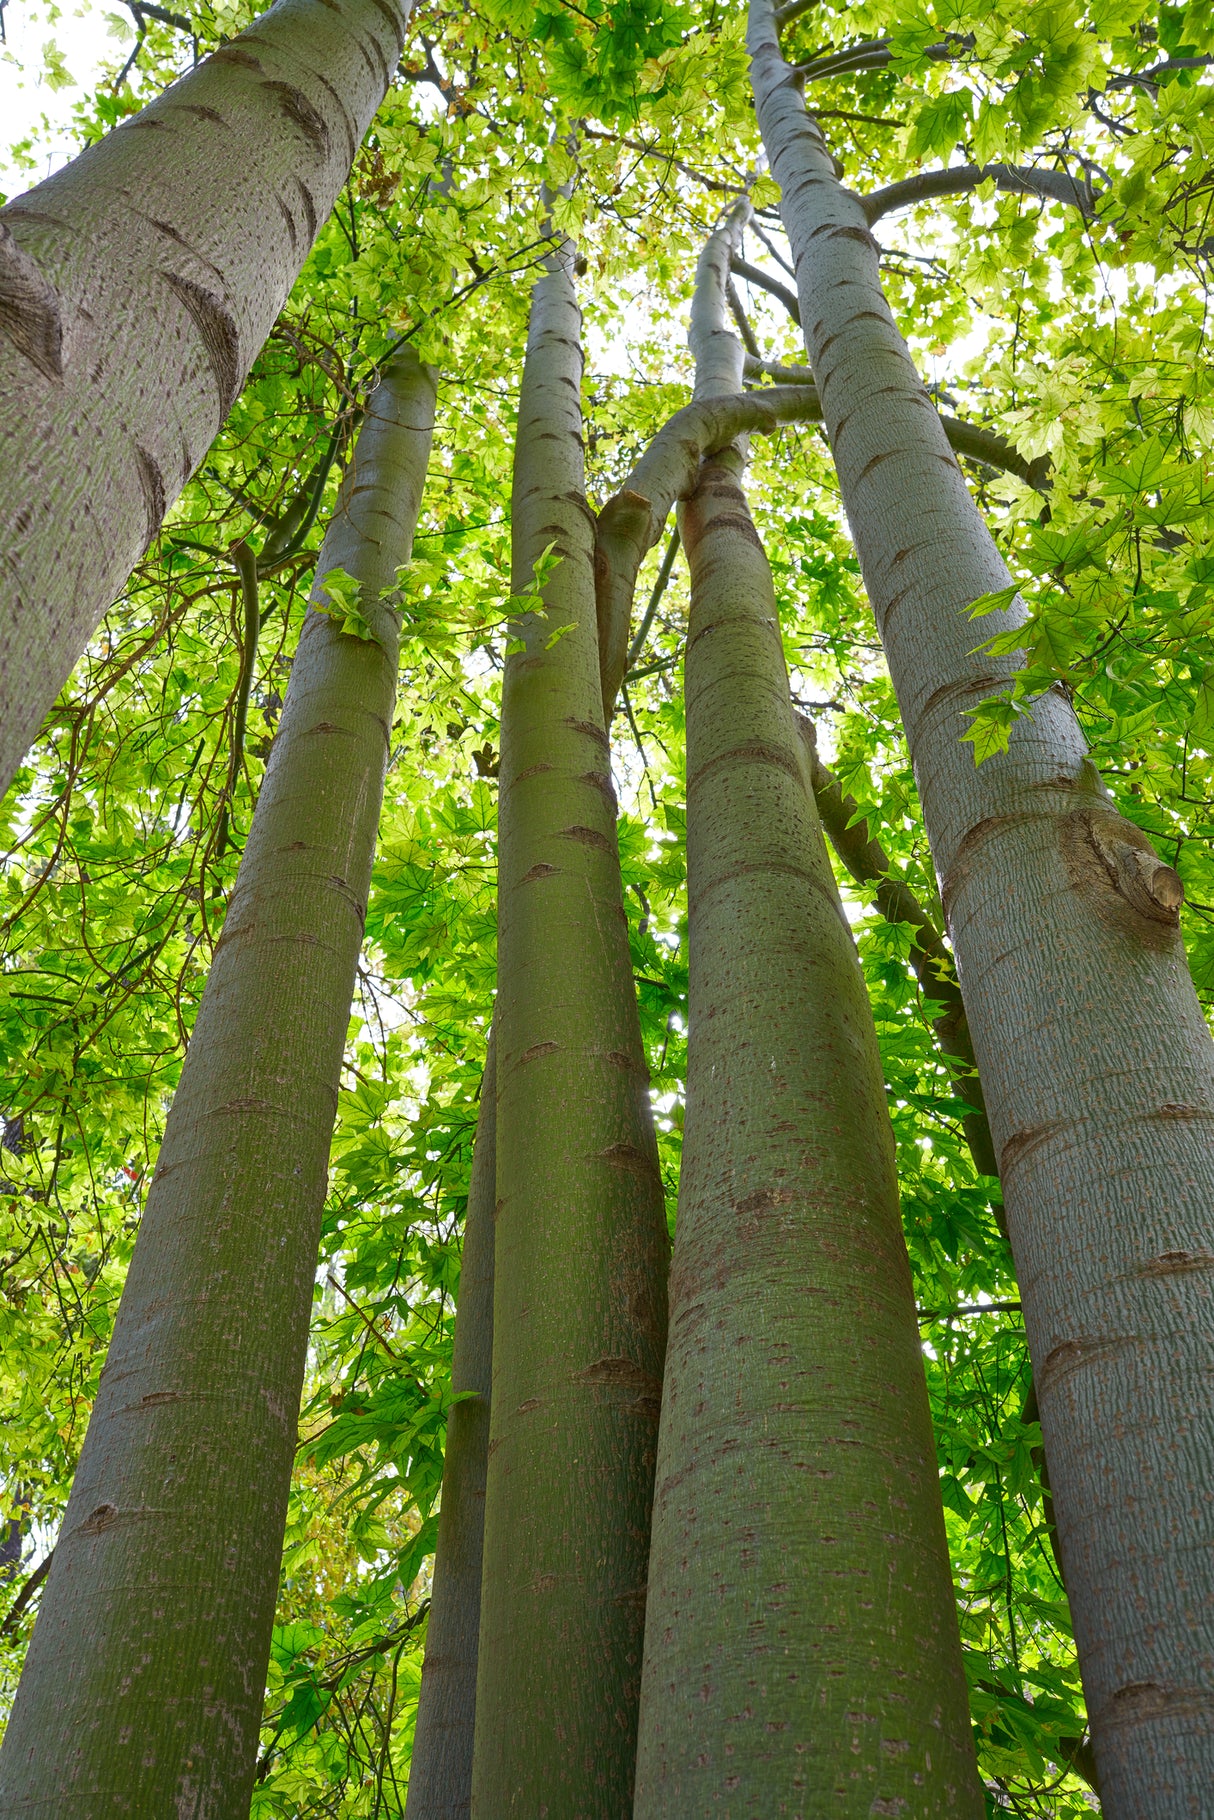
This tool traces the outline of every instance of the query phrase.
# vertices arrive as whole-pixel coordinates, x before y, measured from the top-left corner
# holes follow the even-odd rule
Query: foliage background
[[[746,254],[775,278],[786,250],[758,159],[738,9],[638,0],[486,0],[465,11],[424,0],[401,69],[344,193],[218,441],[71,679],[0,812],[0,1109],[0,1541],[0,1699],[10,1699],[102,1360],[156,1150],[279,712],[324,516],[378,361],[401,334],[442,367],[441,418],[408,595],[399,713],[332,1166],[254,1814],[262,1816],[402,1814],[434,1538],[468,1162],[494,981],[494,785],[514,407],[543,182],[575,181],[561,219],[586,257],[588,460],[593,503],[602,504],[689,388],[685,312],[696,253],[726,199],[749,179],[760,211]],[[1209,845],[1214,706],[1208,279],[1214,244],[1209,10],[1118,0],[943,0],[925,7],[868,1],[805,13],[788,37],[800,57],[886,36],[891,63],[814,83],[813,99],[850,182],[866,190],[940,163],[1004,159],[1064,169],[1093,183],[1093,215],[982,189],[881,221],[889,298],[938,399],[1053,463],[1048,499],[993,469],[970,469],[973,486],[1033,607],[1018,685],[970,728],[977,758],[997,747],[1023,701],[1046,686],[1071,693],[1105,780],[1186,881],[1185,930],[1200,993],[1214,996],[1214,868]],[[1072,1763],[1085,1723],[1064,1592],[1048,1534],[1024,1337],[994,1181],[976,1176],[900,927],[845,882],[885,1057],[979,1749],[992,1812],[1074,1817],[1097,1803]],[[869,824],[939,922],[939,904],[899,721],[820,434],[803,428],[754,442],[750,491],[776,574],[794,693]],[[687,598],[677,566],[613,726],[627,908],[673,1222],[684,1079],[686,978],[680,653]],[[76,139],[91,140],[252,17],[245,4],[202,4],[166,23],[133,7],[113,12],[114,63],[74,108]],[[249,725],[223,834],[242,637],[232,543],[264,544],[296,498],[316,502],[321,520],[265,582]],[[740,286],[765,356],[796,361],[798,332],[766,290]],[[40,129],[7,153],[11,165],[39,168]]]

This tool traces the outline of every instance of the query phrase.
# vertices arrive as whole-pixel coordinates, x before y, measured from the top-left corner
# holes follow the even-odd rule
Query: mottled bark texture
[[[493,1382],[472,1813],[480,1820],[619,1820],[630,1811],[640,1673],[648,1528],[665,1335],[668,1244],[622,899],[612,787],[600,689],[593,569],[594,525],[583,495],[580,320],[572,282],[573,248],[563,244],[535,285],[520,402],[513,496],[514,591],[522,592],[549,544],[561,558],[545,584],[542,605],[516,622],[503,684],[499,842],[499,988],[495,1011],[498,1099]]]
[[[340,566],[364,585],[362,609],[378,637],[363,642],[314,609],[304,622],[277,737],[165,1133],[93,1413],[0,1760],[0,1813],[90,1820],[119,1813],[177,1820],[239,1820],[248,1815],[293,1456],[329,1145],[376,836],[394,701],[398,623],[379,597],[409,555],[433,426],[434,377],[409,350],[397,356],[374,394],[318,565],[318,590],[328,567]]]
[[[1018,721],[1008,751],[974,768],[963,711],[1006,684],[1012,662],[974,650],[981,637],[1018,622],[1021,604],[974,626],[967,603],[1008,583],[1007,571],[970,496],[885,300],[863,202],[838,183],[832,158],[777,50],[769,0],[751,0],[750,47],[758,117],[793,250],[806,338],[851,528],[902,711],[1000,1166],[1104,1806],[1108,1820],[1174,1820],[1207,1812],[1214,1778],[1214,1350],[1214,1050],[1189,978],[1177,920],[1181,883],[1103,790],[1066,697],[1049,691]]]
[[[892,1136],[871,1009],[822,838],[789,691],[771,574],[740,487],[741,456],[730,451],[706,462],[680,522],[692,580],[686,659],[690,983],[687,1103],[653,1523],[635,1820],[707,1820],[707,1816],[859,1820],[874,1814],[977,1817],[981,1808],[911,1276],[900,1221]],[[706,248],[692,317],[698,389],[727,384],[743,350],[723,324],[729,226]]]
[[[280,0],[270,11],[135,116],[0,213],[0,533],[6,604],[0,627],[0,791],[6,788],[29,742],[99,621],[218,431],[345,179],[364,133],[399,60],[410,0]]]
[[[448,1415],[441,1508],[424,1662],[407,1791],[406,1820],[466,1820],[470,1813],[493,1347],[494,1211],[496,1192],[496,1081],[494,1039],[491,1033],[482,1086],[464,1229],[451,1381],[454,1402]]]

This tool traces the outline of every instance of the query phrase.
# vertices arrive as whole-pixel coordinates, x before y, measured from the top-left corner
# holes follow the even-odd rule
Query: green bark
[[[689,1055],[683,1154],[652,1539],[635,1819],[898,1814],[977,1816],[981,1811],[935,1455],[876,1034],[855,950],[826,854],[792,707],[771,574],[738,481],[742,459],[734,450],[708,460],[680,521],[692,585],[685,668],[688,791]],[[698,383],[728,384],[723,298],[730,236],[726,228],[701,260],[701,285],[721,300],[716,323],[692,319]]]
[[[440,1520],[424,1663],[409,1775],[405,1820],[466,1820],[470,1812],[493,1344],[494,1210],[496,1191],[496,1076],[492,1033],[482,1085],[464,1231],[451,1383],[454,1401],[448,1417]]]
[[[648,1529],[665,1330],[667,1237],[620,885],[613,794],[600,688],[593,566],[594,524],[583,495],[580,322],[572,281],[573,248],[562,245],[535,284],[520,404],[513,495],[514,591],[522,592],[548,544],[560,555],[537,607],[516,622],[504,680],[500,765],[497,1197],[493,1382],[472,1813],[480,1820],[622,1820],[631,1803]]]
[[[317,587],[334,564],[358,578],[376,641],[346,636],[327,613],[311,610],[301,633],[282,720],[169,1119],[105,1367],[0,1761],[0,1809],[5,1815],[242,1820],[249,1808],[305,1355],[330,1136],[368,890],[394,704],[398,625],[378,596],[409,555],[433,426],[434,376],[407,351],[397,356],[374,395],[320,560]]]

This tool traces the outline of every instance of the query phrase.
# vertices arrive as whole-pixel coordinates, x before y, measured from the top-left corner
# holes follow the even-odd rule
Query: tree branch
[[[988,179],[993,179],[998,189],[1006,193],[1034,195],[1075,207],[1088,219],[1093,215],[1095,199],[1090,184],[1081,183],[1063,172],[993,163],[984,165],[966,165],[938,171],[925,172],[886,187],[860,199],[869,223],[873,224],[887,213],[933,197],[967,193]]]
[[[680,546],[680,534],[677,524],[672,532],[642,620],[628,649],[625,661],[625,675],[630,674],[644,646],[655,615],[669,581]]]
[[[693,492],[702,458],[724,447],[745,432],[771,433],[783,423],[818,420],[822,414],[815,389],[796,385],[732,394],[695,402],[681,409],[660,429],[618,493],[606,503],[597,520],[595,566],[601,674],[605,711],[609,721],[623,674],[636,580],[643,557],[659,538],[674,503]]]
[[[778,279],[766,273],[736,254],[730,261],[732,271],[749,282],[766,290],[781,302],[797,325],[801,324],[800,307],[796,295]]]
[[[1030,461],[1020,455],[1012,443],[997,432],[941,413],[940,422],[955,453],[989,466],[1014,474],[1036,490],[1045,493],[1051,489],[1049,457],[1040,457]],[[814,387],[812,370],[749,357],[746,362],[747,377],[767,377],[780,386]],[[765,393],[760,389],[756,395],[762,397]],[[807,415],[805,421],[816,420]],[[816,421],[822,417],[819,409]]]
[[[818,755],[814,724],[799,712],[795,717],[807,752],[812,787],[823,828],[846,870],[857,882],[874,886],[879,910],[888,922],[908,925],[913,932],[909,961],[926,999],[942,1007],[932,1024],[959,1098],[972,1108],[961,1119],[976,1170],[985,1177],[999,1174],[963,1000],[954,964],[936,926],[908,885],[892,873],[889,858],[878,841],[870,839],[858,805]]]
[[[776,8],[774,14],[775,25],[778,32],[810,10],[817,4],[819,0],[786,0],[786,4]]]
[[[44,1582],[50,1569],[54,1555],[53,1548],[28,1577],[19,1591],[0,1625],[0,1636],[10,1634],[34,1595]]]
[[[244,632],[232,734],[228,777],[224,805],[220,816],[214,858],[220,859],[227,847],[232,805],[243,757],[249,697],[256,660],[260,627],[258,595],[257,561],[250,546],[243,539],[232,547],[231,554],[239,575],[244,611]]]
[[[792,73],[806,83],[861,70],[883,68],[893,60],[889,39],[883,38],[853,45],[794,67]],[[972,34],[954,34],[944,41],[925,48],[921,54],[934,61],[951,61],[962,52],[974,48]]]
[[[751,357],[757,359],[761,358],[759,347],[734,284],[730,280],[726,288],[726,296],[729,309],[737,326],[746,351]]]
[[[1209,67],[1214,64],[1214,57],[1206,55],[1183,58],[1170,58],[1141,72],[1130,72],[1112,78],[1106,86],[1106,91],[1137,85],[1154,87],[1159,76],[1185,70]]]

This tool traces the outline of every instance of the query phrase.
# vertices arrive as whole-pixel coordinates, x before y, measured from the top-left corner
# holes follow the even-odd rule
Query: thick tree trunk
[[[67,1512],[0,1759],[0,1810],[6,1815],[163,1816],[237,1820],[248,1814],[281,1554],[330,1139],[375,842],[394,701],[398,623],[378,598],[409,554],[433,427],[434,377],[408,350],[395,358],[373,397],[321,556],[317,579],[337,565],[363,583],[363,610],[378,640],[348,637],[327,613],[310,611],[299,641],[281,724],[172,1108]]]
[[[580,322],[572,281],[573,248],[562,246],[535,285],[520,403],[513,500],[514,589],[521,594],[550,543],[561,557],[536,608],[515,623],[503,686],[499,833],[499,989],[495,1012],[498,1099],[493,1382],[472,1813],[480,1820],[547,1815],[553,1820],[619,1820],[630,1811],[650,1507],[665,1332],[668,1242],[621,893],[613,794],[601,701],[593,571],[594,522],[583,500]]]
[[[493,1341],[494,1215],[496,1192],[496,1078],[492,1032],[483,1079],[464,1230],[451,1383],[455,1401],[448,1416],[441,1508],[425,1656],[408,1783],[406,1820],[468,1820],[471,1796]]]
[[[980,1815],[981,1809],[930,1419],[876,1035],[860,968],[826,854],[792,708],[771,575],[738,482],[741,457],[732,450],[706,462],[680,522],[692,580],[686,666],[690,976],[687,1105],[653,1526],[635,1820],[737,1816]],[[743,351],[723,325],[729,227],[705,249],[693,318],[698,390],[735,384],[728,367]]]
[[[860,199],[844,189],[776,45],[769,0],[752,0],[750,38],[758,116],[793,249],[803,321],[846,508],[903,715],[1000,1165],[1105,1813],[1113,1820],[1172,1820],[1205,1812],[1214,1775],[1214,1325],[1208,1286],[1214,1266],[1214,1051],[1189,978],[1177,922],[1179,882],[1104,792],[1067,699],[1050,691],[1018,723],[1007,753],[974,768],[962,713],[1006,682],[1011,663],[974,652],[981,636],[1014,622],[1022,607],[974,626],[966,605],[1009,582],[1005,567],[968,492],[881,291],[877,256]]]
[[[218,431],[342,185],[399,57],[411,0],[280,0],[271,10],[138,114],[0,213],[0,533],[6,605],[0,632],[0,793],[89,638]]]

